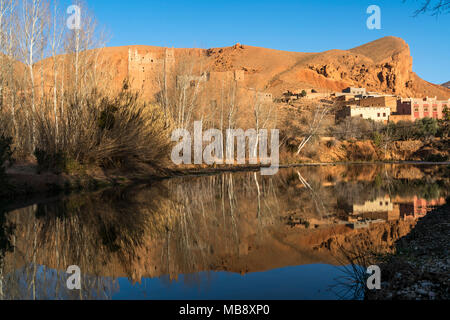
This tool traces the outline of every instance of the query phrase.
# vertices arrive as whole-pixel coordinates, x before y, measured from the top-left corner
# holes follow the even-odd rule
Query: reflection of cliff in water
[[[178,178],[123,190],[110,190],[96,194],[72,196],[53,203],[40,204],[0,214],[0,295],[29,297],[60,294],[57,287],[69,265],[78,265],[86,276],[83,278],[85,291],[81,297],[107,297],[118,286],[112,278],[127,277],[137,282],[143,277],[157,277],[165,275],[175,278],[180,274],[211,270],[245,273],[297,265],[317,263],[338,264],[339,245],[348,246],[356,241],[364,246],[385,251],[391,250],[395,241],[410,232],[419,217],[427,212],[428,206],[441,204],[449,189],[447,180],[438,178],[442,175],[439,167],[389,166],[318,167],[282,170],[275,177],[263,177],[254,173],[237,173],[195,178]]]

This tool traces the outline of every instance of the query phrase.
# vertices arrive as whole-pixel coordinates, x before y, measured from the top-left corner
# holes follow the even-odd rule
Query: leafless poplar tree
[[[44,50],[43,46],[45,42],[46,33],[45,32],[48,14],[48,3],[41,0],[23,0],[20,5],[21,13],[18,23],[19,41],[19,47],[22,58],[28,70],[29,78],[29,84],[28,88],[31,96],[31,145],[34,150],[35,142],[35,121],[36,107],[35,84],[35,77],[34,66],[39,55],[38,54]]]

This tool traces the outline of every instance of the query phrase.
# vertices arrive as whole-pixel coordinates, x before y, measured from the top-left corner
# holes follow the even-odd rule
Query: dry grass
[[[35,154],[42,169],[64,171],[79,167],[93,166],[108,169],[128,170],[137,173],[162,170],[167,165],[170,145],[169,135],[170,127],[166,122],[160,109],[152,105],[148,105],[140,100],[138,95],[123,89],[119,95],[113,99],[94,92],[85,97],[70,101],[65,109],[62,117],[56,122],[48,106],[44,105],[42,110],[35,115],[36,123],[36,145]]]

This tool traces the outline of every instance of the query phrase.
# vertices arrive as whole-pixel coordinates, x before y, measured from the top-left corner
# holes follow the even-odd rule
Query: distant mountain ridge
[[[443,86],[450,89],[450,81],[447,82],[441,85]]]
[[[199,60],[202,69],[215,73],[242,74],[238,85],[247,88],[252,88],[278,96],[288,90],[295,91],[305,89],[313,89],[324,92],[339,91],[350,86],[357,87],[364,87],[371,91],[393,94],[405,97],[417,97],[436,96],[441,99],[450,99],[450,88],[426,82],[413,72],[413,61],[408,44],[400,38],[390,36],[347,50],[332,50],[316,53],[289,52],[237,44],[230,47],[204,49],[192,48],[183,49],[179,48],[172,49],[150,46],[136,46],[110,47],[101,49],[101,58],[104,62],[101,68],[105,74],[114,72],[114,75],[103,79],[112,88],[120,88],[125,78],[130,79],[134,88],[142,90],[145,96],[152,97],[161,89],[155,79],[161,78],[160,70],[168,51],[176,66],[189,58],[194,57]],[[51,70],[52,59],[43,60],[44,70]]]

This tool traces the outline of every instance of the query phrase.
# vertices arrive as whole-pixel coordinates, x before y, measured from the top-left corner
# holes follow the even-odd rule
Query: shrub
[[[171,145],[169,133],[170,125],[165,120],[163,113],[158,107],[141,102],[138,96],[125,88],[113,99],[95,92],[80,99],[69,101],[64,113],[65,118],[60,121],[57,128],[50,112],[42,112],[36,114],[37,124],[37,142],[35,154],[39,164],[40,170],[51,170],[55,172],[65,172],[85,166],[98,166],[102,168],[124,169],[136,172],[152,169],[159,171],[166,166]]]
[[[439,136],[445,138],[449,137],[450,135],[450,111],[448,107],[446,106],[443,111],[443,119],[439,120]]]
[[[376,146],[379,147],[382,145],[383,139],[382,135],[378,132],[374,132],[372,138],[373,141]]]
[[[337,141],[333,139],[334,140],[330,140],[326,142],[326,146],[329,148],[332,148],[336,146],[337,145]]]
[[[4,181],[6,179],[5,168],[7,164],[11,165],[13,161],[12,155],[13,153],[11,148],[12,142],[12,138],[1,136],[0,137],[0,181]]]
[[[315,159],[317,157],[318,153],[316,150],[307,150],[305,153],[306,157],[311,159]]]
[[[416,138],[419,134],[416,126],[413,122],[409,121],[401,121],[396,124],[394,123],[390,123],[389,125],[389,129],[391,129],[394,140],[398,140],[405,141],[410,140]]]
[[[347,117],[341,121],[335,126],[330,129],[330,134],[334,136],[337,140],[346,140],[355,139],[359,140],[368,139],[372,138],[372,133],[380,128],[382,125],[371,120],[368,120],[357,117]]]
[[[438,129],[439,129],[437,120],[432,118],[425,118],[417,120],[416,119],[415,125],[416,123],[417,130],[417,134],[418,138],[425,138],[427,139],[436,136]]]
[[[98,123],[98,127],[102,130],[110,130],[114,127],[115,121],[115,114],[118,110],[118,108],[117,107],[112,105],[107,105],[101,112],[99,116]]]
[[[38,164],[38,172],[40,173],[44,171],[52,171],[56,173],[68,172],[68,158],[66,154],[61,151],[51,152],[45,151],[47,150],[36,149],[34,153]]]
[[[440,154],[430,154],[426,156],[425,161],[434,162],[444,162],[448,160],[448,157],[444,155]]]

